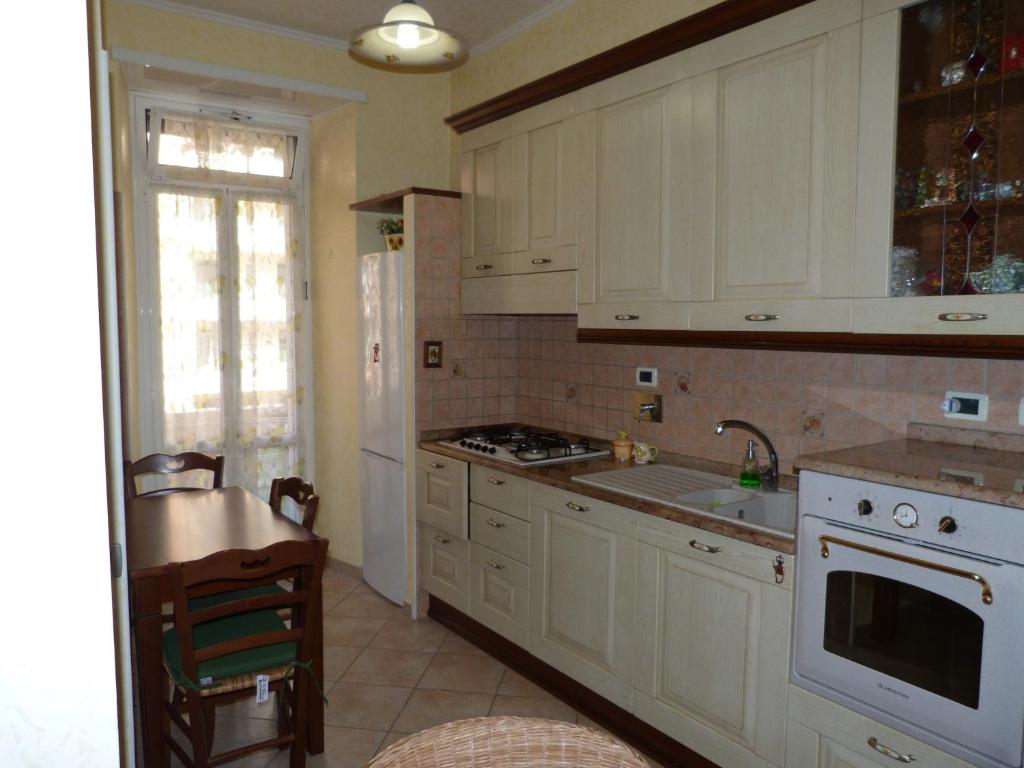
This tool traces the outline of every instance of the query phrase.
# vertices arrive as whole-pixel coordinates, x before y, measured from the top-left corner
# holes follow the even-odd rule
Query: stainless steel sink
[[[613,491],[632,497],[686,510],[713,518],[728,520],[742,526],[792,538],[795,534],[797,494],[783,490],[771,492],[739,487],[732,478],[663,464],[650,464],[573,477],[576,482]]]

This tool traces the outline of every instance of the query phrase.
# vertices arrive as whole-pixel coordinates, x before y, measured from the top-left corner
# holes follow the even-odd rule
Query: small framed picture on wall
[[[423,368],[441,368],[443,365],[443,341],[424,341],[423,360]]]

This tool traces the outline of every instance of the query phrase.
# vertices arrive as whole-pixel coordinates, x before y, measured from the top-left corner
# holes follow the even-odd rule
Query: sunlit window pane
[[[164,117],[160,122],[160,138],[157,162],[161,165],[201,169],[284,178],[291,178],[298,137],[270,131],[264,131],[216,121]]]

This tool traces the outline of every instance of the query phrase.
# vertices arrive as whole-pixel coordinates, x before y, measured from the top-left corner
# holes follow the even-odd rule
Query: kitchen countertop
[[[793,462],[796,469],[813,471],[1024,509],[1024,435],[926,425],[911,424],[906,438],[868,445],[800,456]]]
[[[480,465],[566,490],[580,493],[592,498],[767,548],[785,554],[795,554],[795,540],[766,532],[755,530],[724,520],[661,505],[622,494],[573,481],[572,477],[625,468],[610,457],[537,466],[512,464],[440,445],[435,438],[421,441],[419,448],[452,458]],[[694,470],[732,477],[738,469],[733,465],[661,451],[658,456],[658,463],[678,466]],[[795,490],[797,478],[783,475],[779,482],[782,487]]]

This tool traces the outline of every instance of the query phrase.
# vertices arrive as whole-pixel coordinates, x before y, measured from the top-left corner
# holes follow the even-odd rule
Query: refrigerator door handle
[[[375,363],[381,363],[380,354],[381,346],[379,342],[378,342],[373,345],[372,349],[373,353],[372,362]]]

